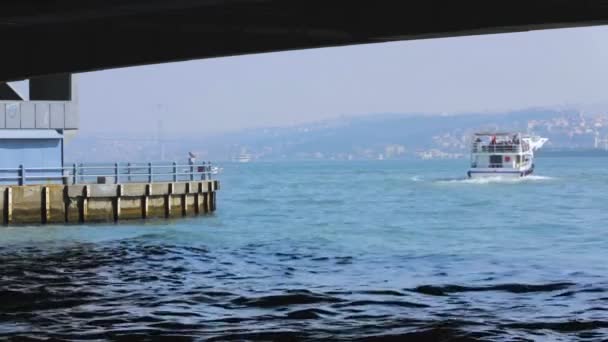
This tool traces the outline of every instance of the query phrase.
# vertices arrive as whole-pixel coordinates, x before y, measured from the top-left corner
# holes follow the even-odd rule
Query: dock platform
[[[48,176],[44,184],[31,184],[32,170],[21,167],[17,176],[3,179],[14,178],[18,180],[18,184],[0,184],[0,218],[5,225],[50,224],[97,222],[113,222],[125,220],[163,218],[173,218],[211,213],[216,210],[216,193],[219,189],[219,181],[210,179],[210,165],[184,165],[188,168],[173,163],[169,165],[155,166],[146,163],[144,168],[131,163],[124,166],[117,164],[113,167],[105,167],[108,171],[104,173],[104,166],[81,166],[63,168],[61,177],[54,176],[57,170],[44,170]],[[32,178],[38,183],[44,175],[38,174]],[[97,183],[87,183],[95,179]],[[169,171],[162,171],[163,167]]]

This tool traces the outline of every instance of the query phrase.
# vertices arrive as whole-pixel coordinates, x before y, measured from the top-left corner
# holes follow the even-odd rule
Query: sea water
[[[392,339],[397,340],[596,340],[608,337],[608,158],[538,157],[534,176],[515,180],[490,179],[466,180],[467,161],[263,162],[225,164],[219,178],[221,183],[216,214],[193,218],[112,224],[1,228],[0,232],[0,336],[4,338],[107,339],[134,339],[163,337],[176,340]]]

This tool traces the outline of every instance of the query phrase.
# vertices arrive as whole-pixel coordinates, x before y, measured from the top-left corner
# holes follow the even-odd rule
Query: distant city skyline
[[[411,41],[240,56],[100,71],[78,75],[82,129],[80,133],[114,131],[159,134],[159,120],[163,121],[162,134],[168,137],[184,134],[206,135],[249,128],[290,125],[340,117],[378,113],[448,113],[497,111],[539,106],[573,105],[580,106],[603,105],[606,101],[605,81],[608,77],[608,47],[604,43],[608,37],[608,26]]]

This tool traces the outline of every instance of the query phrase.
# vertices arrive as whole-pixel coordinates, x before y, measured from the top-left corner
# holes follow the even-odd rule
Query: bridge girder
[[[119,67],[266,52],[427,38],[522,31],[549,28],[599,25],[608,23],[608,0],[418,0],[414,1],[384,0],[365,1],[327,0],[116,0],[61,0],[50,2],[34,0],[5,0],[0,5],[0,43],[2,54],[0,66],[0,82],[53,74],[82,72]]]

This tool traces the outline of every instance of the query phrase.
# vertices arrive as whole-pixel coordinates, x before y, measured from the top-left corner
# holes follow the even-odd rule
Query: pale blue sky
[[[120,131],[154,132],[162,116],[166,135],[199,132],[203,134],[263,126],[277,126],[333,118],[341,116],[380,113],[499,111],[536,106],[605,103],[608,96],[608,27],[594,27],[402,42],[274,53],[203,60],[119,69],[79,74],[82,133],[108,131],[121,127]]]

